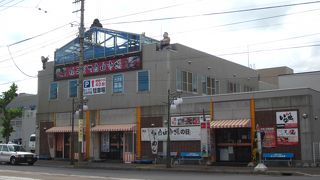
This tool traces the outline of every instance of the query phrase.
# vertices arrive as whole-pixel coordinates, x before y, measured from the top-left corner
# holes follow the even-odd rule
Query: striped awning
[[[133,131],[135,126],[135,124],[116,124],[114,125],[97,125],[91,129],[94,132],[99,132],[116,131]]]
[[[59,127],[53,127],[45,131],[48,133],[59,133],[72,132],[72,126],[63,126]],[[78,126],[74,126],[74,132],[78,132]]]
[[[250,119],[229,119],[227,120],[215,120],[212,122],[211,123],[211,128],[249,128],[251,127],[251,123]]]

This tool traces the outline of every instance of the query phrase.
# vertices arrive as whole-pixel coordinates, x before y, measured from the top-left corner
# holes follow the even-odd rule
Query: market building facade
[[[85,77],[83,89],[84,96],[88,99],[87,103],[88,109],[85,113],[84,143],[78,147],[78,118],[76,113],[78,92],[77,80],[78,68],[78,37],[56,51],[54,62],[46,62],[46,68],[39,72],[38,85],[39,106],[37,114],[38,132],[39,137],[38,150],[40,157],[55,158],[70,158],[71,154],[72,139],[73,139],[76,159],[80,148],[85,159],[104,160],[111,159],[125,161],[131,161],[138,158],[142,158],[143,154],[142,128],[148,125],[152,120],[144,115],[146,110],[158,112],[156,125],[163,126],[167,120],[167,104],[168,90],[182,92],[183,97],[241,92],[258,90],[258,73],[254,70],[179,44],[172,44],[163,48],[158,47],[159,42],[143,35],[117,31],[101,28],[91,28],[85,35],[85,66],[84,73]],[[74,127],[72,134],[72,123]],[[163,143],[163,148],[167,144]]]
[[[83,89],[87,107],[83,125],[78,119],[77,113],[78,105],[78,59],[79,42],[77,38],[57,50],[54,62],[46,62],[46,68],[38,73],[38,104],[37,119],[39,143],[37,151],[40,157],[70,159],[74,151],[74,157],[78,159],[79,151],[85,160],[114,160],[124,162],[130,162],[143,159],[158,159],[165,156],[168,149],[176,155],[182,152],[197,152],[207,160],[218,162],[248,162],[252,161],[256,144],[254,138],[257,128],[266,134],[263,143],[263,151],[273,153],[293,153],[295,161],[312,161],[312,142],[319,142],[319,134],[315,131],[315,127],[320,124],[316,120],[319,112],[319,92],[311,89],[297,89],[261,91],[259,76],[257,71],[179,44],[171,44],[164,47],[159,47],[160,42],[142,35],[101,28],[91,28],[85,35],[85,61]],[[183,98],[183,103],[174,110],[169,108],[179,95]],[[170,131],[170,140],[167,138]]]

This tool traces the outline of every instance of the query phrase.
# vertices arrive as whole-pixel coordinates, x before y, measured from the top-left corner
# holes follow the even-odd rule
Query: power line
[[[75,35],[75,33],[72,33],[71,35],[71,33],[67,36],[62,38],[55,41],[50,41],[52,42],[46,41],[46,44],[42,43],[41,42],[41,46],[37,48],[33,48],[33,49],[28,51],[15,56],[14,57],[14,58],[23,56],[32,52],[39,49],[44,48],[48,46],[52,45],[56,43],[66,39]],[[1,63],[11,60],[10,56],[9,58],[1,60],[0,59],[0,63]],[[22,51],[24,50],[19,50],[21,51],[17,51],[16,53]]]
[[[24,39],[25,40],[21,40],[17,42],[7,45],[10,46],[16,45],[22,43],[26,41],[32,40],[33,39],[47,34],[57,30],[71,24],[73,22],[69,22],[69,23],[63,25],[55,28],[46,32],[42,33],[32,37]]]
[[[36,76],[32,76],[27,74],[18,67],[13,58],[10,50],[10,46],[6,47],[8,48],[8,51],[12,61],[17,69],[23,74],[29,77],[38,77]]]
[[[319,11],[320,9],[312,9],[310,10],[303,11],[292,13],[290,13],[278,15],[266,17],[253,19],[249,20],[234,22],[229,23],[225,24],[218,25],[204,28],[195,29],[187,31],[182,31],[174,33],[170,33],[173,34],[179,34],[184,33],[197,31],[205,29],[218,28],[222,27],[235,25],[247,23],[258,21],[260,21],[264,20],[277,18],[281,17],[294,15],[304,13],[315,11]]]
[[[129,14],[118,16],[105,19],[99,20],[101,21],[105,21],[117,19],[130,16],[142,14],[152,12],[161,10],[170,8],[180,6],[187,4],[189,3],[179,3],[177,4],[176,4],[168,6],[158,8],[146,10],[145,11],[137,12]],[[203,1],[201,0],[196,0],[199,1]]]
[[[1,12],[16,5],[26,0],[20,0],[20,1],[16,3],[6,7],[0,10],[0,12]],[[9,2],[15,1],[13,0]]]
[[[150,19],[146,19],[130,21],[123,21],[121,22],[107,23],[103,25],[118,24],[125,24],[134,23],[147,22],[154,21],[171,20],[178,19],[191,18],[205,16],[219,15],[226,14],[238,13],[245,12],[263,10],[279,8],[296,6],[303,5],[311,4],[320,3],[320,1],[311,1],[313,2],[309,2],[290,4],[280,5],[274,6],[270,6],[255,8],[243,9],[239,10],[235,10],[218,12],[207,13],[194,15],[189,15],[172,17],[156,18]]]
[[[215,55],[218,56],[223,56],[236,55],[240,54],[255,53],[263,52],[272,51],[286,50],[291,49],[307,48],[310,47],[316,47],[320,46],[320,44],[312,44],[312,45],[296,46],[288,47],[278,48],[268,49],[264,49],[252,51],[237,52],[235,53],[221,54]]]

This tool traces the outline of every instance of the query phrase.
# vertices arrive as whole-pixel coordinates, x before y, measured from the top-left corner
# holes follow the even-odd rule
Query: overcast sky
[[[104,28],[136,33],[145,32],[146,36],[161,40],[163,32],[168,32],[172,43],[179,43],[251,68],[258,69],[282,66],[288,66],[296,72],[316,71],[320,70],[320,64],[317,59],[320,53],[319,47],[320,29],[319,21],[320,13],[320,1],[304,0],[241,0],[216,1],[208,0],[163,0],[159,1],[143,0],[119,0],[115,1],[101,0],[86,0],[85,5],[85,27],[89,28],[94,18],[99,18]],[[8,90],[13,81],[18,85],[18,92],[37,94],[37,72],[42,69],[41,56],[48,56],[51,62],[54,58],[54,51],[69,42],[77,36],[80,13],[72,13],[80,8],[80,4],[74,4],[72,0],[0,0],[0,88],[1,92]]]

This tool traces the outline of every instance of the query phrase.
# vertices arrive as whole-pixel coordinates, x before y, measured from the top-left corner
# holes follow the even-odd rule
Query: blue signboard
[[[292,153],[263,153],[263,158],[293,158],[294,156],[294,154]]]

